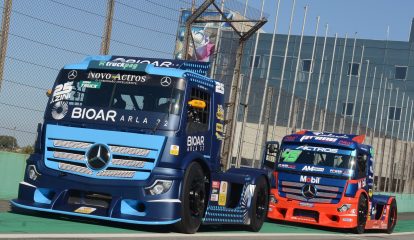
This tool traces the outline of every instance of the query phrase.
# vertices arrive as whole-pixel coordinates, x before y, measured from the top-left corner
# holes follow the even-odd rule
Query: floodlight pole
[[[3,75],[5,59],[6,55],[7,47],[8,36],[10,23],[10,18],[12,6],[12,0],[4,0],[4,5],[3,9],[2,22],[1,30],[0,43],[0,93],[3,79]]]
[[[107,3],[107,10],[106,17],[105,26],[103,34],[100,52],[100,54],[105,55],[106,55],[109,53],[110,45],[111,34],[112,30],[112,26],[114,11],[115,0],[108,0]]]
[[[239,37],[239,45],[237,50],[235,63],[229,96],[229,102],[226,103],[227,109],[225,121],[225,136],[221,147],[221,164],[224,169],[225,170],[229,168],[231,163],[232,153],[233,150],[238,108],[240,95],[240,87],[241,65],[244,47],[244,43],[268,21],[264,17],[259,20],[254,20],[248,21],[244,19],[240,21],[236,20],[229,20],[220,7],[215,2],[215,0],[205,0],[191,15],[187,20],[185,26],[184,55],[184,59],[188,59],[188,55],[190,43],[189,42],[191,34],[191,27],[193,23],[200,22],[209,22],[209,20],[200,20],[198,19],[212,4],[219,14],[221,14],[222,20],[214,20],[214,22],[227,22]],[[235,22],[251,22],[255,24],[247,31],[240,32],[233,24]]]

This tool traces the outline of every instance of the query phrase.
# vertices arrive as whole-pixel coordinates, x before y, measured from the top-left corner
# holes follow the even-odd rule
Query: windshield
[[[281,151],[279,163],[311,165],[316,167],[312,169],[315,171],[324,172],[325,167],[334,168],[348,169],[352,169],[354,162],[353,151],[333,148],[323,147],[319,147],[303,145],[304,146],[283,146]]]
[[[125,125],[129,127],[133,126],[141,128],[153,128],[158,125],[160,129],[176,130],[178,126],[179,116],[181,112],[184,95],[185,83],[184,79],[176,78],[168,76],[140,74],[133,72],[81,70],[62,70],[58,78],[48,105],[48,111],[51,113],[46,115],[54,120],[89,121],[97,123],[101,122],[109,124],[114,123],[121,126]]]

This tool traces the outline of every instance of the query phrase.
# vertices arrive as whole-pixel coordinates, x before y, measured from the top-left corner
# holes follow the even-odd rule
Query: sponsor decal
[[[212,188],[219,189],[220,187],[220,181],[212,181]]]
[[[63,119],[66,115],[68,111],[69,105],[68,107],[68,103],[63,101],[64,102],[56,102],[52,107],[51,114],[54,120],[59,120]]]
[[[187,139],[187,151],[204,151],[204,146],[205,148],[204,141],[204,136],[188,136]]]
[[[217,107],[217,111],[216,116],[217,119],[223,121],[224,119],[224,109],[222,105],[220,103]]]
[[[227,193],[228,187],[228,183],[225,181],[221,181],[219,193],[219,198],[218,205],[221,206],[225,206],[226,204]]]
[[[144,59],[140,60],[141,59],[127,59],[120,57],[117,58],[110,61],[113,62],[130,63],[147,64],[151,64],[158,67],[178,67],[178,65],[176,66],[170,61],[161,60],[163,61],[157,60],[152,60],[154,61]]]
[[[161,78],[160,82],[161,86],[166,87],[170,86],[172,81],[170,77],[166,76],[165,76]]]
[[[77,70],[71,70],[68,74],[68,78],[69,80],[73,80],[76,79],[77,75],[78,75]]]
[[[324,172],[325,169],[320,167],[312,166],[304,166],[302,169],[302,171],[317,172]]]
[[[309,151],[315,151],[329,153],[336,153],[340,150],[336,149],[320,147],[304,146],[300,146],[295,149],[297,149]]]
[[[338,143],[342,145],[348,146],[352,144],[352,142],[351,141],[343,140],[339,140],[339,142]]]
[[[171,155],[175,155],[175,156],[179,155],[179,146],[177,145],[171,145],[170,148],[170,153]]]
[[[343,218],[341,219],[345,222],[351,222],[354,220],[351,218]]]
[[[93,71],[89,72],[87,78],[89,79],[98,80],[104,82],[120,82],[128,84],[137,84],[141,83],[146,82],[148,76],[142,75],[127,74],[113,73],[91,72]]]
[[[332,137],[316,136],[310,136],[306,135],[301,137],[300,142],[304,141],[305,140],[314,140],[326,142],[336,142],[337,140],[337,138]]]
[[[213,188],[212,190],[212,194],[218,194],[219,193],[219,189],[217,188]]]
[[[73,90],[73,82],[65,82],[67,83],[57,85],[54,90],[53,93],[52,98],[50,103],[53,103],[70,99],[72,90]]]
[[[373,190],[371,189],[369,189],[369,197],[372,197],[373,195]]]
[[[283,138],[283,141],[295,141],[296,139],[296,137],[294,136],[287,136]]]
[[[224,94],[224,83],[218,82],[216,82],[215,90],[217,93]]]
[[[211,196],[210,200],[214,202],[217,202],[218,200],[218,194],[211,194]]]
[[[296,166],[294,165],[288,164],[280,163],[279,162],[278,167],[282,168],[295,169],[296,169]]]
[[[337,174],[342,174],[343,172],[343,170],[335,169],[330,169],[330,173]]]
[[[100,89],[101,85],[101,82],[97,81],[80,81],[80,87],[95,89]]]
[[[83,206],[78,208],[73,212],[85,214],[89,214],[93,213],[96,209],[96,208],[89,207]]]
[[[305,176],[301,175],[300,178],[300,182],[311,183],[315,184],[319,184],[320,182],[321,177],[319,177]]]
[[[314,204],[312,203],[304,202],[300,202],[299,205],[303,207],[308,207],[313,208],[314,206]]]
[[[98,66],[99,67],[104,68],[106,67],[110,69],[114,69],[131,70],[135,70],[137,69],[139,65],[136,63],[117,62],[109,61],[99,61]]]
[[[222,123],[216,123],[216,132],[218,132],[222,133],[224,131],[223,127],[224,128]]]
[[[96,120],[94,121],[100,120],[105,122],[112,121],[110,122],[115,122],[115,117],[117,116],[117,112],[113,110],[110,110],[106,111],[102,109],[99,110],[83,108],[79,107],[74,107],[72,111],[71,118],[76,119],[81,119]]]

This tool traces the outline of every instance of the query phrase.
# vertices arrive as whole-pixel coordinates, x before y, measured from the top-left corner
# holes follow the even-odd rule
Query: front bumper
[[[268,218],[276,220],[280,220],[301,223],[305,223],[322,226],[338,228],[355,228],[357,225],[357,212],[358,198],[343,197],[339,203],[335,204],[313,203],[303,202],[296,200],[292,200],[279,196],[276,190],[272,189],[270,193],[274,195],[277,202],[275,203],[270,202],[269,205]],[[350,208],[346,211],[339,213],[338,209],[345,204],[351,204]]]
[[[76,216],[127,223],[155,225],[170,224],[180,221],[181,201],[179,200],[182,175],[182,171],[169,169],[165,174],[158,175],[154,174],[146,181],[105,181],[66,174],[62,176],[57,175],[54,170],[41,171],[40,175],[36,180],[32,180],[25,176],[25,181],[20,183],[19,187],[18,198],[11,201],[12,205],[17,208]],[[165,193],[157,195],[148,194],[145,189],[153,183],[157,179],[165,179],[172,180],[171,188]]]

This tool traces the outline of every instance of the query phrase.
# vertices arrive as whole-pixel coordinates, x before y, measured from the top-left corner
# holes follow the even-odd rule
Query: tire
[[[366,196],[363,194],[361,194],[358,201],[358,211],[357,222],[357,226],[354,230],[354,233],[359,234],[360,234],[364,233],[367,220],[368,208],[368,202]]]
[[[258,232],[261,228],[267,215],[269,202],[269,191],[267,182],[265,178],[266,177],[260,177],[257,182],[252,201],[252,212],[250,224],[247,227],[249,231]]]
[[[389,211],[388,214],[388,221],[386,233],[390,234],[393,232],[397,222],[397,206],[396,201],[397,200],[393,199],[390,205]]]
[[[193,162],[188,167],[185,173],[183,183],[183,187],[181,193],[180,199],[182,204],[181,207],[181,220],[173,225],[176,231],[181,233],[192,234],[196,232],[199,228],[201,224],[205,211],[208,197],[205,181],[206,176],[201,167],[199,163]]]

